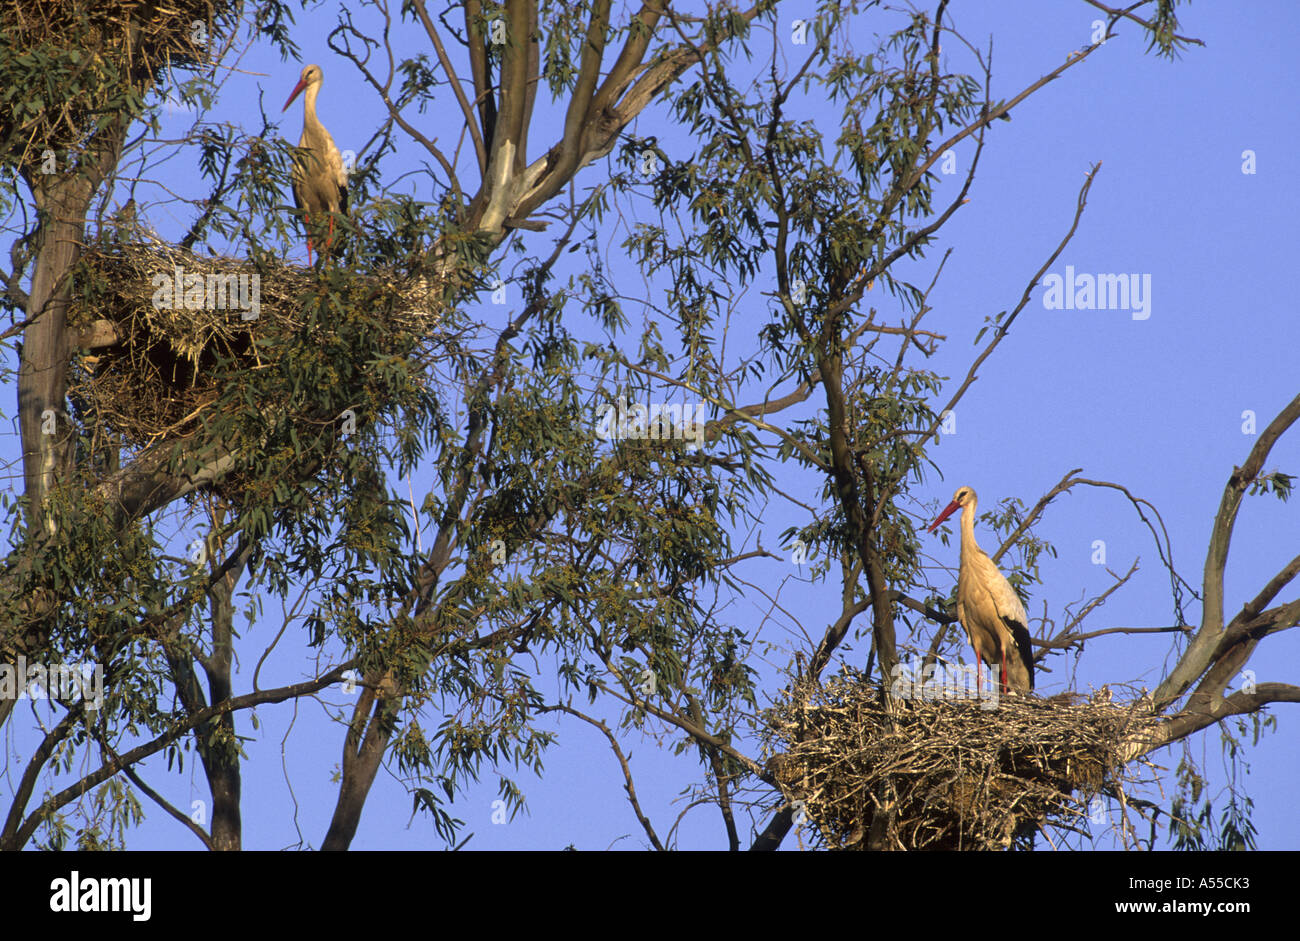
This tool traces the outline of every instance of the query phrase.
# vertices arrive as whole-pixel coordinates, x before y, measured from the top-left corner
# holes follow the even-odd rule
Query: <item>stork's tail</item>
[[[1029,689],[1034,689],[1034,662],[1030,635],[1026,626],[1014,620],[1004,617],[1003,620],[1011,632],[1015,641],[1018,656],[1026,669],[1028,677]]]

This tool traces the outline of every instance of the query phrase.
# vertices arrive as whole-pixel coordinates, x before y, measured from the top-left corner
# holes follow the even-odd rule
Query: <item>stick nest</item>
[[[170,69],[198,69],[210,64],[213,51],[223,47],[222,37],[232,34],[238,26],[241,5],[221,0],[0,0],[0,45],[6,52],[3,78],[9,85],[32,90],[11,93],[10,106],[0,110],[0,137],[9,142],[6,151],[40,159],[43,151],[80,151],[105,116],[129,107],[119,90],[128,87],[139,93],[152,86],[163,71]]]
[[[853,674],[791,690],[785,702],[769,711],[768,745],[774,755],[768,765],[789,800],[815,824],[814,840],[831,849],[864,849],[881,807],[893,808],[888,844],[899,849],[990,850],[1029,845],[1034,833],[1052,828],[1077,832],[1088,816],[1090,800],[1104,789],[1123,798],[1124,787],[1137,781],[1122,758],[1123,745],[1156,723],[1144,699],[1125,705],[1110,704],[1108,691],[1087,701],[1077,693],[1046,699],[1003,695],[990,710],[990,700],[896,698],[891,716],[880,700],[879,689]]]
[[[315,269],[224,257],[202,257],[162,241],[89,246],[77,267],[67,320],[73,336],[110,335],[110,343],[86,350],[71,378],[70,392],[79,413],[93,415],[129,445],[144,447],[164,436],[186,436],[194,431],[199,413],[219,395],[219,382],[234,369],[264,369],[278,362],[277,338],[304,330],[304,300],[323,289]],[[396,341],[404,335],[426,335],[445,313],[446,284],[435,287],[426,277],[408,278],[390,270],[348,276],[348,301],[380,315]],[[176,268],[186,276],[201,276],[204,289],[180,301],[165,290],[159,305],[159,276],[174,288]],[[253,275],[258,278],[257,319],[239,302],[251,300]],[[244,279],[245,291],[232,288],[231,277]]]
[[[238,19],[239,5],[225,0],[0,0],[6,24],[29,45],[61,46],[72,42],[105,58],[130,58],[133,70],[157,73],[162,68],[194,65],[208,61],[208,37],[214,28],[228,28]]]

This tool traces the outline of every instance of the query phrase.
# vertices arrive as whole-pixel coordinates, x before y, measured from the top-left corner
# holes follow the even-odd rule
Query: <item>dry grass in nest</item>
[[[1145,700],[1121,705],[1071,694],[1053,698],[1002,696],[995,709],[974,699],[897,699],[891,716],[880,702],[878,688],[852,675],[794,690],[769,715],[770,768],[790,801],[800,801],[822,844],[831,849],[864,849],[879,807],[893,805],[893,830],[888,843],[898,849],[1004,849],[1050,829],[1079,832],[1089,812],[1089,801],[1103,789],[1119,794],[1136,780],[1121,757],[1124,742],[1154,723]]]
[[[163,438],[191,434],[201,411],[219,395],[214,369],[221,359],[232,359],[246,369],[264,368],[276,362],[276,338],[303,330],[302,299],[320,287],[315,269],[275,264],[258,268],[251,260],[201,256],[160,241],[89,247],[82,256],[68,312],[69,327],[86,349],[69,389],[78,410],[113,430],[125,444],[143,447]],[[351,296],[369,301],[369,310],[384,311],[384,326],[395,335],[426,335],[444,314],[443,293],[423,278],[403,280],[393,272],[377,271],[353,276],[348,283]],[[174,287],[177,268],[185,275],[202,276],[204,296],[193,295],[194,303],[156,303],[161,275]],[[252,297],[257,296],[257,319],[249,319]]]

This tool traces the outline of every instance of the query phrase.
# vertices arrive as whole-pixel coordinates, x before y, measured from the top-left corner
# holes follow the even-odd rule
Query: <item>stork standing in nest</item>
[[[296,157],[292,174],[292,186],[297,207],[303,212],[303,220],[307,233],[308,261],[311,265],[313,217],[317,218],[316,228],[322,226],[318,216],[323,213],[327,215],[327,234],[322,257],[327,254],[332,240],[335,213],[347,213],[347,175],[340,152],[329,133],[317,117],[316,102],[323,80],[323,73],[319,65],[311,64],[302,69],[300,79],[284,105],[283,112],[305,89],[303,130],[298,146],[303,153]]]
[[[958,619],[966,631],[977,658],[977,690],[982,660],[1001,664],[1000,684],[1003,691],[1010,689],[1027,694],[1034,686],[1034,669],[1027,615],[1019,598],[993,561],[977,545],[974,533],[977,499],[973,488],[961,487],[956,492],[952,501],[928,528],[931,533],[958,509],[962,509],[957,611]]]

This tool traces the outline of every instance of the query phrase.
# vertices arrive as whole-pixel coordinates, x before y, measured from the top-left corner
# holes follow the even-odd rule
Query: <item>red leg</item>
[[[310,223],[309,216],[304,212],[304,226],[307,231],[307,253],[309,267],[312,263],[311,259],[313,246],[310,232]]]
[[[1009,686],[1006,662],[1006,652],[1003,648],[1002,655],[1002,661],[1000,678],[1002,689],[1004,693],[1009,691]]]
[[[977,662],[977,698],[980,698],[982,671],[982,661],[977,647],[975,650]]]

